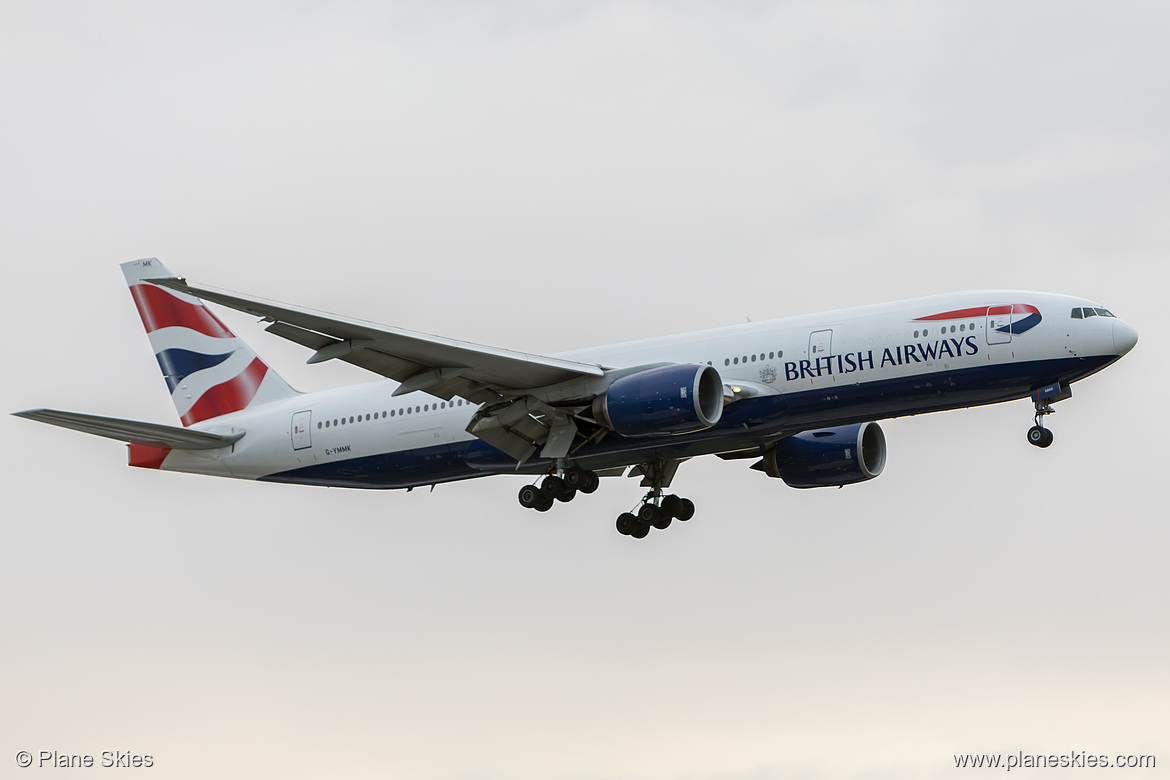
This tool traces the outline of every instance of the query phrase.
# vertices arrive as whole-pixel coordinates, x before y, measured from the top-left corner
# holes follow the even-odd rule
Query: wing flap
[[[243,432],[228,435],[224,435],[152,423],[48,409],[34,409],[12,413],[16,416],[129,443],[161,448],[196,450],[214,449],[229,446],[244,436]]]

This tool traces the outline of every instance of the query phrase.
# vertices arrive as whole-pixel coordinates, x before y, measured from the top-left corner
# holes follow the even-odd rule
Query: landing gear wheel
[[[620,514],[616,522],[616,528],[619,533],[623,535],[631,535],[633,529],[638,522],[637,517],[629,512]]]
[[[1030,444],[1044,449],[1053,443],[1054,437],[1053,433],[1049,430],[1038,425],[1036,425],[1029,429],[1027,437]]]
[[[554,475],[549,475],[542,481],[540,489],[542,493],[550,499],[556,498],[566,492],[567,488],[564,481],[561,477]]]
[[[539,512],[547,512],[553,506],[554,500],[542,494],[540,501],[532,507]]]
[[[640,508],[637,514],[639,521],[655,528],[662,530],[669,527],[672,519],[670,515],[665,512],[659,507],[653,504],[647,503]]]
[[[578,490],[583,484],[585,479],[583,470],[575,467],[565,470],[562,477],[567,488],[574,490]]]
[[[579,489],[581,493],[590,494],[598,489],[600,482],[600,478],[595,472],[586,470],[584,472],[586,476],[585,482]]]
[[[582,490],[589,482],[589,472],[579,467],[574,467],[566,470],[563,475],[564,482],[567,487],[574,490]]]
[[[518,497],[519,503],[525,508],[531,509],[536,507],[538,504],[543,502],[543,495],[540,489],[534,485],[526,485],[519,490]]]
[[[695,505],[690,499],[684,498],[680,498],[680,508],[678,512],[674,513],[675,518],[683,522],[687,521],[693,517],[695,512]]]
[[[629,535],[634,538],[641,539],[646,537],[649,533],[650,528],[649,524],[635,518],[630,531]]]
[[[578,490],[568,489],[555,496],[555,500],[563,502],[570,502],[576,495]]]
[[[668,495],[663,498],[660,505],[661,510],[670,517],[677,518],[679,514],[682,504],[680,498],[676,495]]]

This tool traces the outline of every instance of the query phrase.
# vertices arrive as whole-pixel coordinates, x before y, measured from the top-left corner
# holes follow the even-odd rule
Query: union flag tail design
[[[197,298],[150,284],[148,279],[174,277],[173,273],[154,257],[123,263],[121,267],[181,420],[185,426],[262,404],[298,394],[234,334]]]

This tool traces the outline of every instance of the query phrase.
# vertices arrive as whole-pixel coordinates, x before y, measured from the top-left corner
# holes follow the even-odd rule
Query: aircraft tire
[[[633,514],[626,512],[618,516],[616,523],[616,528],[619,533],[623,535],[630,535],[638,519]]]
[[[690,499],[684,498],[680,498],[680,506],[679,510],[675,515],[676,519],[684,522],[687,521],[693,517],[695,512],[695,505]]]
[[[1027,437],[1030,444],[1042,448],[1046,448],[1052,444],[1054,437],[1051,431],[1037,425],[1029,429]]]
[[[676,495],[668,495],[663,498],[660,507],[664,513],[671,517],[678,518],[681,508],[681,499]]]
[[[639,510],[637,516],[639,521],[662,531],[670,525],[672,517],[657,506],[649,503],[643,505]]]
[[[518,496],[518,500],[522,507],[529,509],[535,508],[537,504],[541,502],[543,498],[541,491],[536,485],[526,485],[520,489]]]
[[[552,499],[557,497],[566,491],[565,481],[561,477],[554,475],[546,476],[541,485],[541,492],[546,496]]]
[[[564,482],[567,488],[574,490],[580,490],[586,482],[586,472],[582,469],[578,467],[573,467],[565,471],[563,477]]]

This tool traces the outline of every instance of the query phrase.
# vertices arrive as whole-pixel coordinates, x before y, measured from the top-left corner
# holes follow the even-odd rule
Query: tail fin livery
[[[261,404],[293,396],[298,393],[241,341],[197,298],[149,283],[148,279],[175,277],[173,273],[154,257],[120,264],[179,416],[185,426]]]

